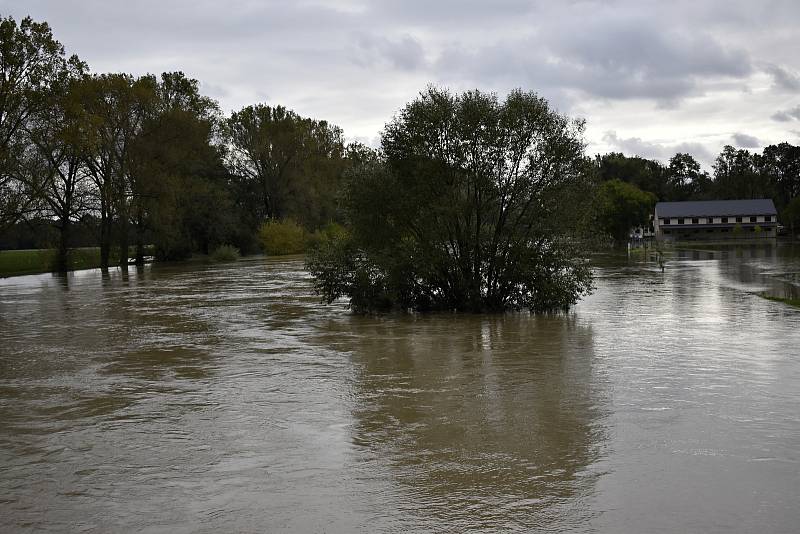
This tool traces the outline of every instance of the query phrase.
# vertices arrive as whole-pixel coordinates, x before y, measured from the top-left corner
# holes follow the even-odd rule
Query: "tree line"
[[[631,157],[618,153],[599,154],[593,161],[599,187],[597,216],[601,227],[618,241],[627,239],[628,230],[637,225],[646,226],[655,201],[717,200],[770,198],[774,201],[782,222],[788,226],[800,225],[800,146],[784,142],[765,147],[760,154],[726,145],[716,157],[712,173],[705,171],[691,154],[677,152],[667,164],[635,156]]]
[[[38,247],[52,239],[58,251],[58,269],[67,269],[70,248],[78,244],[100,246],[101,267],[128,264],[131,248],[137,264],[144,261],[145,245],[152,245],[158,259],[180,259],[230,244],[245,253],[258,251],[259,230],[268,222],[291,220],[301,236],[334,222],[343,224],[361,253],[373,247],[375,253],[359,272],[369,278],[384,268],[382,283],[360,287],[372,292],[383,283],[395,301],[416,302],[422,307],[449,307],[441,289],[449,286],[462,308],[496,307],[510,303],[499,287],[523,287],[523,268],[516,279],[499,267],[514,258],[518,265],[541,266],[552,260],[552,273],[563,272],[579,234],[600,230],[622,243],[633,226],[647,224],[655,201],[745,198],[773,198],[786,225],[800,220],[800,147],[785,143],[768,146],[760,154],[725,146],[708,174],[690,154],[678,153],[666,163],[614,153],[585,158],[582,126],[556,114],[535,94],[516,91],[505,102],[479,91],[456,96],[432,87],[387,125],[380,150],[345,142],[342,130],[326,121],[303,117],[285,107],[255,104],[225,115],[216,101],[202,94],[198,82],[177,71],[136,77],[125,73],[94,73],[76,55],[68,56],[46,22],[0,18],[0,247],[19,246],[25,232]],[[433,236],[435,244],[413,250],[414,262],[426,262],[440,270],[429,286],[395,286],[408,266],[387,252],[382,261],[376,251],[390,245],[402,248]],[[579,264],[570,264],[578,288],[589,283]],[[556,279],[542,271],[538,274],[558,293]],[[525,248],[535,235],[540,239],[538,253]],[[409,227],[402,227],[424,211],[432,213]],[[517,302],[535,303],[534,291]],[[555,241],[546,235],[570,236]],[[559,298],[569,303],[569,290]],[[484,295],[484,281],[493,289]],[[446,207],[433,202],[445,198]],[[332,237],[345,235],[335,228]]]
[[[66,270],[69,248],[77,241],[85,243],[88,236],[100,248],[101,266],[127,265],[131,247],[137,263],[143,262],[145,244],[152,244],[159,259],[180,259],[197,252],[205,253],[222,244],[231,244],[246,252],[256,251],[258,227],[266,220],[291,218],[310,230],[336,219],[336,195],[351,154],[359,146],[346,146],[341,129],[324,121],[305,118],[281,106],[250,105],[225,117],[216,101],[200,93],[198,81],[176,72],[136,77],[123,73],[91,73],[86,63],[74,55],[68,57],[46,22],[0,18],[0,220],[0,238],[33,229],[34,234],[54,232],[58,251],[58,269]]]

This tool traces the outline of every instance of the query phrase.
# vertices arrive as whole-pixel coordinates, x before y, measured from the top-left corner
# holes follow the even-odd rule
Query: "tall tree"
[[[94,76],[84,81],[81,90],[86,121],[85,140],[86,165],[96,186],[100,224],[101,267],[108,268],[113,225],[116,221],[120,265],[126,267],[128,263],[129,229],[132,212],[132,200],[136,188],[131,173],[131,147],[150,111],[155,94],[155,78],[148,76],[136,79],[126,74],[105,74]]]
[[[353,171],[344,197],[353,238],[324,244],[308,262],[318,289],[328,301],[346,294],[356,310],[386,307],[472,311],[494,311],[525,308],[536,311],[570,307],[591,285],[590,271],[577,256],[565,234],[575,221],[568,192],[586,189],[588,162],[583,156],[582,124],[551,111],[546,101],[533,93],[513,91],[502,103],[496,95],[473,91],[458,96],[432,86],[388,124],[382,135],[383,161],[370,161]]]
[[[196,250],[208,254],[211,247],[226,242],[233,232],[235,214],[233,210],[228,173],[223,164],[224,145],[218,143],[219,124],[218,107],[215,101],[200,96],[197,81],[188,79],[181,73],[164,73],[157,87],[157,112],[148,117],[134,143],[131,153],[131,169],[134,176],[137,237],[137,260],[141,234],[147,229],[155,242],[157,256],[164,259],[175,259],[184,257]]]
[[[598,226],[612,237],[617,245],[622,245],[628,241],[630,231],[637,226],[645,226],[649,224],[649,220],[656,202],[655,194],[643,191],[634,185],[620,180],[609,180],[601,184],[596,195]]]
[[[703,195],[708,187],[709,177],[701,168],[699,163],[694,157],[687,153],[677,153],[670,160],[667,168],[668,178],[668,184],[670,191],[669,197],[664,200],[679,201],[684,201],[696,198],[698,196]]]
[[[788,205],[790,201],[800,195],[800,147],[785,142],[765,147],[761,156],[755,159],[760,173],[771,183],[775,196],[776,205],[780,208]]]
[[[232,172],[243,179],[245,189],[251,191],[255,202],[246,207],[258,223],[271,218],[296,217],[311,226],[325,215],[312,212],[320,197],[329,194],[331,182],[337,183],[343,168],[344,143],[341,129],[326,122],[303,118],[281,106],[273,107],[259,104],[255,106],[249,106],[231,115],[226,123],[231,147],[227,160]]]
[[[717,199],[743,199],[770,198],[773,194],[768,180],[758,169],[754,155],[745,149],[736,149],[730,145],[726,145],[716,159],[714,166],[714,178]]]
[[[650,160],[636,156],[629,157],[619,153],[610,153],[596,157],[595,162],[600,180],[604,181],[617,179],[634,185],[640,189],[655,194],[660,200],[673,200],[672,190],[669,181],[669,173],[662,163],[654,160]]]
[[[18,24],[12,17],[0,18],[0,229],[10,226],[29,210],[38,199],[39,186],[31,187],[31,176],[20,182],[20,177],[26,173],[22,161],[28,146],[24,138],[24,130],[29,118],[46,104],[44,95],[52,84],[70,64],[77,65],[81,63],[76,56],[66,59],[63,46],[53,38],[52,32],[47,23],[37,23],[27,16]]]
[[[47,92],[47,104],[31,116],[26,129],[34,154],[30,163],[36,170],[45,219],[52,220],[59,232],[59,242],[56,265],[59,271],[68,271],[68,254],[72,225],[88,209],[90,192],[84,161],[82,134],[83,123],[81,105],[75,90],[83,73],[83,65],[75,65],[73,69],[64,72]]]

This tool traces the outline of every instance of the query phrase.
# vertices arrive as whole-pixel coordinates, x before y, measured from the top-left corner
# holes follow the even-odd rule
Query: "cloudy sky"
[[[396,111],[431,82],[458,91],[475,87],[503,94],[515,86],[540,93],[562,112],[587,119],[588,153],[616,151],[666,160],[677,151],[690,152],[708,167],[724,144],[756,150],[777,141],[800,143],[800,0],[541,1],[529,0],[299,0],[295,1],[143,0],[0,0],[0,14],[48,21],[69,53],[77,53],[95,72],[124,71],[139,74],[179,69],[200,80],[205,93],[217,99],[226,111],[257,102],[285,105],[306,116],[324,118],[342,127],[349,138],[376,144],[380,130]]]

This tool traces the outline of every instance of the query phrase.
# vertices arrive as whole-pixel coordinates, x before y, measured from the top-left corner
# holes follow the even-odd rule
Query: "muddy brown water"
[[[85,271],[62,278],[46,275],[0,279],[0,532],[452,532],[476,531],[622,532],[797,532],[800,527],[800,310],[758,297],[759,292],[796,296],[800,256],[787,248],[761,247],[686,251],[669,260],[663,274],[655,265],[611,257],[597,258],[597,290],[567,315],[456,316],[442,315],[362,317],[349,314],[344,304],[320,306],[300,259],[253,259],[222,265],[150,266],[130,273]]]

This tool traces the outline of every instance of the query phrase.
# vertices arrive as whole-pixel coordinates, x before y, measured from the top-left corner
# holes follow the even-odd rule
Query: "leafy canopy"
[[[310,257],[309,266],[319,291],[328,302],[345,295],[357,311],[392,308],[421,310],[496,311],[527,308],[535,312],[567,308],[591,288],[591,271],[575,252],[574,241],[568,237],[579,228],[584,211],[577,199],[586,191],[587,162],[582,141],[583,122],[571,120],[551,110],[544,99],[531,92],[513,91],[501,102],[495,94],[471,91],[458,95],[431,86],[387,125],[382,136],[382,153],[359,157],[360,164],[350,171],[343,200],[350,231],[322,243]]]
[[[617,244],[623,244],[627,241],[630,232],[634,227],[647,225],[651,214],[656,202],[656,196],[652,193],[643,191],[634,185],[617,179],[613,179],[605,182],[600,186],[596,197],[598,226],[612,237]]]

